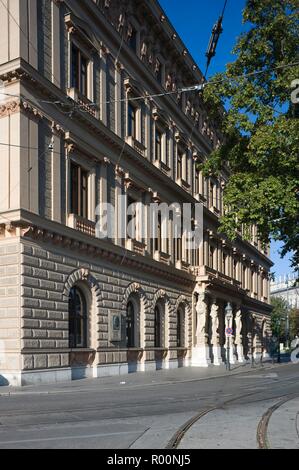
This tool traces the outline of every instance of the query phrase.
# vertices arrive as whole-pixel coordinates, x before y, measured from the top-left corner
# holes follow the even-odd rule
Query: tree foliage
[[[225,72],[214,76],[205,87],[203,98],[209,110],[210,119],[220,127],[225,143],[212,153],[204,167],[205,175],[220,173],[224,165],[229,168],[231,176],[224,192],[225,214],[221,219],[221,230],[233,240],[236,236],[236,230],[242,224],[249,233],[249,225],[257,225],[259,237],[267,245],[271,239],[283,241],[282,255],[294,251],[293,266],[298,267],[299,256],[298,252],[299,242],[298,224],[299,200],[298,158],[299,154],[299,120],[295,115],[291,100],[291,82],[299,77],[299,66],[288,66],[299,61],[299,0],[247,0],[246,6],[243,12],[243,22],[247,25],[246,32],[239,37],[233,52],[236,56],[235,62],[228,64]],[[219,107],[224,105],[227,110],[223,116],[219,116]]]
[[[271,300],[271,304],[273,308],[271,316],[271,327],[273,335],[280,339],[284,338],[285,334],[286,323],[286,319],[289,308],[287,301],[281,297],[272,297]]]

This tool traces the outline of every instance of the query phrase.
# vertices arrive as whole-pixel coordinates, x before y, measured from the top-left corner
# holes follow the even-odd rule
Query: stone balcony
[[[186,192],[191,193],[191,185],[186,181],[182,178],[178,178],[176,182],[177,182],[177,184],[183,188]]]
[[[209,278],[207,277],[218,279],[224,283],[228,283],[237,287],[241,287],[241,282],[212,268],[208,267],[210,266],[203,265],[194,269],[194,273],[197,277],[202,278]]]
[[[216,207],[213,205],[214,206],[210,206],[209,209],[210,211],[218,217],[220,216],[220,210]]]
[[[126,143],[132,147],[135,151],[143,157],[145,157],[145,155],[146,147],[140,142],[132,136],[127,136],[126,139]]]
[[[75,88],[69,88],[67,91],[68,96],[74,100],[79,106],[81,110],[81,111],[89,113],[92,116],[97,119],[99,119],[99,109],[97,105],[91,102],[88,98],[83,95]]]
[[[131,251],[139,255],[144,256],[145,254],[145,250],[146,246],[143,242],[130,238],[126,240],[126,248]]]
[[[176,268],[182,270],[186,272],[189,272],[190,270],[190,264],[187,262],[182,260],[178,260],[177,262],[176,260]]]
[[[89,220],[79,216],[75,214],[70,214],[68,218],[68,226],[85,234],[90,236],[95,237],[96,231],[96,226],[95,222]]]
[[[171,255],[163,252],[161,251],[156,250],[154,254],[154,258],[155,260],[163,263],[169,265],[171,260]]]

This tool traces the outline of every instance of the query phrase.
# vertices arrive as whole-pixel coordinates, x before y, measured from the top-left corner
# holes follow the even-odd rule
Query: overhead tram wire
[[[292,67],[299,66],[299,61],[297,62],[291,63],[269,68],[235,76],[230,77],[226,77],[220,80],[214,80],[208,81],[204,84],[200,84],[189,87],[178,89],[175,91],[156,94],[143,96],[139,96],[131,98],[130,99],[126,98],[118,100],[111,100],[101,103],[104,104],[123,102],[137,100],[144,100],[153,98],[157,97],[161,97],[173,94],[188,92],[193,91],[201,91],[205,86],[210,85],[217,85],[224,82],[228,80],[232,80],[245,79],[248,77],[259,75],[271,71],[288,68]],[[30,101],[25,98],[19,95],[17,95],[0,92],[0,95],[25,99],[25,101]],[[0,145],[5,146],[17,147],[21,148],[25,148],[29,149],[30,147],[24,146],[20,146],[12,144],[4,143],[0,142]],[[46,101],[52,104],[57,104],[57,102],[53,101]],[[31,148],[33,150],[37,150],[37,148]],[[58,151],[53,153],[59,153]],[[1,100],[0,103],[1,106]]]
[[[248,73],[233,77],[226,77],[220,80],[207,81],[203,84],[198,84],[191,86],[178,89],[174,91],[139,96],[131,98],[125,98],[117,100],[110,100],[100,103],[100,107],[106,104],[114,103],[143,100],[166,96],[181,93],[196,91],[202,91],[206,85],[216,85],[228,80],[236,80],[265,73],[276,70],[297,66],[299,65],[299,61],[297,62],[291,63],[269,68]],[[9,15],[16,24],[24,36],[27,41],[38,54],[38,52],[34,44],[30,40],[17,21],[2,0],[0,2],[7,11]],[[68,106],[68,104],[57,100],[52,101],[39,99],[37,98],[38,102],[56,105]],[[66,115],[69,119],[73,118],[68,114],[72,114],[75,109],[81,109],[80,105],[74,102],[69,104],[74,106],[72,112],[61,112]],[[0,92],[0,96],[7,96],[24,99],[26,101],[30,101],[21,95],[17,95]],[[25,148],[35,150],[39,150],[36,148],[32,148],[24,146],[19,146],[12,144],[0,143],[1,146]],[[223,20],[224,15],[228,0],[225,0],[223,10],[220,19]],[[120,54],[123,43],[123,34],[122,38],[117,56]],[[123,153],[124,149],[123,149],[120,155],[119,162]],[[57,80],[53,73],[51,73],[52,77]],[[52,150],[53,153],[60,154],[60,152],[56,152]]]
[[[286,68],[299,65],[298,61],[293,63],[287,64],[269,68],[233,77],[226,77],[221,80],[213,81],[207,81],[203,84],[198,84],[191,86],[182,88],[169,92],[165,92],[134,97],[132,98],[125,98],[117,100],[110,100],[98,103],[101,106],[113,103],[143,100],[166,96],[181,93],[196,91],[202,91],[207,84],[212,85],[216,85],[228,80],[235,80],[269,72],[270,71]],[[207,68],[204,78],[206,76],[211,60],[216,54],[216,48],[220,35],[222,32],[222,24],[228,0],[225,0],[224,6],[220,17],[218,21],[214,26],[213,31],[218,24],[221,25],[221,33],[220,30],[216,32],[216,37],[213,33],[212,35],[208,49],[206,54],[208,58]],[[66,115],[72,114],[76,109],[80,109],[81,111],[88,112],[88,111],[83,110],[81,105],[75,102],[73,103],[69,97],[70,103],[68,103],[57,100],[52,101],[39,99],[37,98],[38,101],[42,103],[65,106],[72,106],[73,110],[66,112],[61,112]],[[27,36],[16,19],[11,13],[8,7],[4,4],[3,0],[0,0],[0,2],[7,11],[9,15],[16,24],[24,36],[26,40],[31,46],[38,55],[38,51],[37,49]],[[0,92],[0,95],[20,98],[20,95],[16,95]],[[120,47],[117,56],[119,56],[123,43],[123,33],[121,37]],[[51,76],[57,81],[55,76],[51,71]],[[90,105],[96,106],[95,102]],[[29,102],[27,98],[22,98]]]
[[[206,82],[206,79],[208,71],[212,58],[216,55],[216,51],[218,43],[218,42],[223,31],[223,22],[225,11],[227,6],[228,0],[225,0],[224,6],[221,15],[218,20],[215,24],[212,30],[212,34],[210,40],[206,54],[207,60],[206,71],[205,69],[204,79]]]
[[[98,103],[102,106],[107,104],[133,101],[144,100],[160,97],[168,96],[180,93],[183,93],[195,91],[202,91],[206,85],[217,85],[222,83],[226,81],[230,81],[234,80],[243,79],[277,70],[299,66],[299,62],[295,62],[281,65],[251,72],[234,76],[225,77],[220,80],[208,80],[202,84],[197,84],[190,86],[176,89],[175,91],[165,92],[153,94],[148,94],[137,96],[130,98],[124,98],[116,100],[110,100]],[[68,106],[68,104],[57,100],[56,101],[44,100],[36,98],[39,102],[44,103],[56,105]],[[6,93],[0,91],[0,95],[10,97],[21,98],[24,100],[29,102],[29,100],[21,95]],[[89,112],[81,109],[81,105],[74,103],[73,105],[82,111]],[[95,105],[95,103],[91,103],[91,105]],[[63,114],[70,114],[68,112]]]

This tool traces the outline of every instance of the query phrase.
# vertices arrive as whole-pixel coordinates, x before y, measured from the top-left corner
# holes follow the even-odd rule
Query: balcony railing
[[[144,157],[145,155],[146,148],[142,143],[137,140],[132,136],[127,136],[126,139],[126,143],[131,146],[134,150],[142,156]]]
[[[220,211],[217,207],[213,206],[210,206],[209,210],[213,213],[218,216],[220,215]]]
[[[176,268],[182,270],[186,272],[189,272],[190,270],[190,264],[188,262],[180,260],[176,261]]]
[[[163,263],[168,265],[170,264],[171,256],[171,255],[158,250],[156,250],[154,254],[154,258],[155,260]]]
[[[130,238],[126,240],[126,248],[131,251],[136,253],[137,254],[144,256],[146,247],[144,243],[140,241],[133,239]]]
[[[178,178],[177,180],[177,184],[183,188],[186,192],[190,193],[191,191],[191,187],[189,183],[183,179],[182,178]]]
[[[95,237],[96,226],[95,222],[86,219],[82,217],[75,214],[70,214],[68,218],[68,226],[85,234],[90,236]]]
[[[88,98],[83,95],[75,88],[69,88],[67,92],[69,97],[73,99],[80,107],[82,111],[87,112],[94,117],[94,118],[99,119],[99,109],[97,105],[91,102]]]
[[[235,285],[236,287],[240,287],[241,286],[241,282],[227,275],[208,266],[204,265],[194,269],[194,274],[201,277],[207,276],[211,276],[224,282]]]

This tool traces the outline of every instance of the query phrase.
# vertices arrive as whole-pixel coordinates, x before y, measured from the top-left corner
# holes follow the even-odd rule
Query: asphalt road
[[[199,370],[192,368],[148,374],[136,374],[121,378],[90,380],[63,385],[47,386],[17,390],[0,389],[0,449],[32,448],[36,449],[85,448],[110,449],[161,449],[175,447],[188,449],[193,448],[256,448],[260,446],[279,448],[299,448],[299,363],[261,368],[257,370],[248,368],[240,369],[237,374],[223,372],[222,376],[208,378],[207,371],[203,377]],[[194,422],[185,429],[184,425],[197,416]]]

